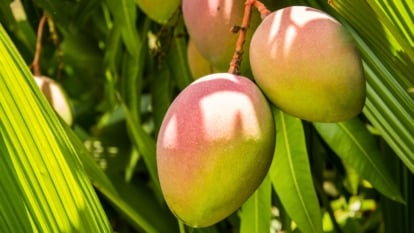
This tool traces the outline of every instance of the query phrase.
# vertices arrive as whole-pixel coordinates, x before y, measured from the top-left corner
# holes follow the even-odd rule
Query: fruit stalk
[[[272,12],[266,8],[265,4],[257,0],[253,3],[254,5],[253,6],[258,10],[261,16],[262,20],[268,15]]]
[[[235,51],[232,58],[228,72],[233,74],[240,75],[240,67],[242,59],[243,52],[243,48],[246,38],[246,32],[249,26],[251,15],[251,10],[253,5],[260,13],[262,19],[271,13],[266,7],[263,3],[257,0],[246,0],[244,13],[241,25],[239,26],[234,26],[231,30],[232,32],[239,33],[239,36],[237,40],[236,45]]]
[[[36,49],[33,61],[31,65],[31,66],[33,70],[33,74],[36,76],[41,76],[39,65],[39,61],[41,52],[41,45],[43,30],[45,22],[46,22],[47,16],[45,13],[40,20],[37,32],[37,36]]]

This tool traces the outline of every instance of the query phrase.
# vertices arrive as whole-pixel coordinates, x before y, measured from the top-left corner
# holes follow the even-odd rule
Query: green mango
[[[178,8],[181,2],[181,0],[136,0],[136,2],[140,9],[149,17],[153,20],[159,23],[163,24],[167,22]]]
[[[209,61],[204,58],[197,49],[191,39],[188,41],[187,50],[187,55],[188,65],[193,78],[193,79],[197,79],[206,75],[217,72],[217,68],[215,68],[211,65]],[[223,72],[227,70],[222,70]]]

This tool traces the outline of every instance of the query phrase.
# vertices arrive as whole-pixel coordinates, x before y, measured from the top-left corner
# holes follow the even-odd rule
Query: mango
[[[70,126],[73,122],[73,115],[71,107],[65,92],[61,86],[55,81],[45,76],[36,76],[35,74],[34,78],[38,86],[50,104],[61,118]]]
[[[187,48],[187,58],[190,71],[191,75],[192,75],[193,79],[196,79],[212,73],[216,73],[217,69],[212,66],[209,61],[204,58],[197,49],[191,39],[188,41]],[[225,71],[224,69],[223,72]]]
[[[319,10],[304,6],[292,6],[273,12],[264,19],[255,32],[250,43],[250,60],[252,71],[255,81],[272,103],[285,112],[308,121],[327,122],[336,122],[348,120],[360,113],[365,103],[366,91],[366,84],[363,73],[362,61],[351,36],[339,22],[327,14]]]
[[[244,4],[245,0],[182,0],[183,18],[189,34],[193,41],[195,46],[198,50],[212,65],[220,70],[228,70],[231,59],[235,50],[238,34],[231,32],[232,27],[241,24],[244,12]],[[246,45],[250,42],[253,31],[260,23],[260,17],[258,11],[252,11],[252,15],[249,29],[247,30]],[[241,66],[243,75],[250,69],[248,59],[248,49],[246,49]]]
[[[175,99],[170,106],[163,120],[157,139],[157,162],[158,174],[162,191],[167,204],[174,214],[186,224],[192,227],[204,227],[212,225],[227,217],[239,208],[259,186],[267,172],[272,160],[275,143],[275,129],[274,122],[268,102],[255,84],[247,78],[227,73],[216,73],[199,78],[184,89]]]
[[[136,0],[136,2],[140,9],[150,18],[155,21],[159,23],[164,24],[171,18],[174,12],[178,9],[181,2],[180,0]]]

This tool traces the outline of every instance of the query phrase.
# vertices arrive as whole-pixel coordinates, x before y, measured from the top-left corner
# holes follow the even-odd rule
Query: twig
[[[240,74],[240,67],[242,59],[243,53],[243,48],[246,38],[246,33],[249,26],[251,15],[251,10],[253,5],[260,13],[263,20],[270,12],[265,6],[264,4],[257,0],[246,0],[244,13],[241,25],[239,26],[233,26],[230,30],[234,33],[239,33],[234,54],[233,54],[228,73],[236,74],[236,75]]]
[[[34,58],[32,63],[31,66],[33,70],[33,74],[36,76],[40,76],[41,74],[39,65],[39,61],[41,52],[42,44],[41,46],[42,40],[43,30],[45,22],[46,22],[47,16],[46,14],[43,14],[42,18],[40,20],[37,32],[37,36],[36,47]]]
[[[261,16],[262,20],[271,13],[271,11],[267,9],[265,5],[263,5],[265,4],[259,1],[255,1],[254,3],[254,7],[258,10]]]

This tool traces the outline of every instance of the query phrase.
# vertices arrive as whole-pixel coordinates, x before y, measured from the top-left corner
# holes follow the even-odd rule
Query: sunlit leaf
[[[70,129],[66,126],[66,130],[72,142],[79,153],[79,157],[83,165],[88,176],[97,190],[103,194],[103,196],[109,200],[119,212],[124,217],[134,226],[138,229],[142,229],[146,232],[158,233],[169,232],[165,229],[174,229],[175,225],[171,224],[172,220],[171,221],[172,216],[166,214],[166,210],[159,207],[159,205],[151,195],[149,192],[148,188],[142,188],[138,191],[120,178],[112,176],[110,181],[108,178],[98,166],[93,159],[92,155],[85,148],[82,143]],[[156,217],[162,217],[159,219]],[[114,183],[116,187],[113,186]]]
[[[414,8],[414,1],[408,1],[364,1],[360,0],[351,2],[342,0],[332,1],[332,7],[350,24],[349,30],[355,39],[362,55],[367,82],[367,101],[363,112],[409,169],[414,173],[414,124],[413,120],[414,112],[414,96],[409,94],[408,89],[414,86],[414,80],[412,76],[414,68],[412,37],[414,38],[413,32],[407,23],[413,22],[411,13]],[[406,37],[410,38],[407,42]]]
[[[1,222],[7,222],[1,231],[6,232],[11,229],[21,229],[25,232],[111,232],[110,225],[82,165],[79,161],[77,152],[71,143],[55,113],[35,83],[25,64],[1,26],[0,29],[0,91],[0,139],[2,174],[0,178],[3,199],[9,202],[0,202],[0,207],[2,211]]]
[[[63,125],[66,133],[71,141],[78,154],[78,157],[82,164],[84,168],[86,173],[91,181],[92,181],[93,185],[99,189],[104,189],[111,193],[115,196],[118,195],[117,191],[103,171],[97,164],[94,159],[90,152],[86,149],[83,143],[67,125]]]

